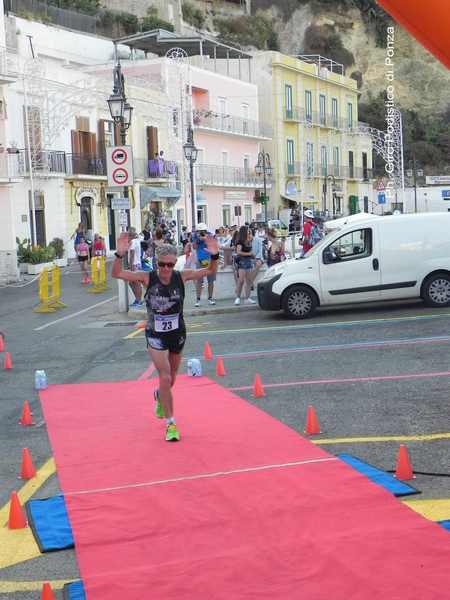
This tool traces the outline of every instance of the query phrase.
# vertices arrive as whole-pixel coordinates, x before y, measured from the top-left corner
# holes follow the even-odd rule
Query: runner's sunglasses
[[[159,261],[157,263],[159,268],[174,268],[176,263],[171,262],[167,262]]]

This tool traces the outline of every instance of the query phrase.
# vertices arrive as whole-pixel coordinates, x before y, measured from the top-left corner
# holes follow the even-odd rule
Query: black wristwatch
[[[114,253],[117,258],[119,259],[123,259],[123,255],[118,254],[116,251],[115,253]]]

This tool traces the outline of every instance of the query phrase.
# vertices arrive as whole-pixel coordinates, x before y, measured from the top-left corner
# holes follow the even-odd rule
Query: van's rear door
[[[381,298],[380,288],[381,284],[378,251],[379,246],[377,236],[377,228],[375,224],[370,226],[355,227],[351,230],[334,239],[321,253],[320,262],[320,275],[323,304],[330,304],[375,301]]]

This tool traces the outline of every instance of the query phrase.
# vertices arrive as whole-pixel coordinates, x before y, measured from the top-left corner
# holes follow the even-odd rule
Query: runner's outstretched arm
[[[148,273],[139,271],[137,272],[122,269],[122,261],[117,255],[117,254],[122,257],[127,253],[129,246],[128,233],[122,233],[117,241],[117,250],[116,257],[113,263],[112,274],[111,272],[112,277],[124,280],[130,282],[140,282],[148,286]]]

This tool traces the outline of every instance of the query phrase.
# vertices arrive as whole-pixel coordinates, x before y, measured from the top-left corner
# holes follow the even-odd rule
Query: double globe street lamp
[[[192,226],[192,231],[194,231],[196,224],[196,212],[195,193],[194,170],[194,163],[196,162],[198,154],[198,150],[194,144],[193,133],[193,128],[189,126],[187,134],[187,142],[183,145],[184,155],[189,164],[191,195]]]
[[[270,155],[263,149],[258,155],[258,162],[255,168],[255,173],[259,176],[263,176],[263,185],[264,193],[262,201],[264,205],[264,220],[267,225],[267,205],[268,201],[267,194],[267,177],[272,177],[273,171],[270,161]]]

